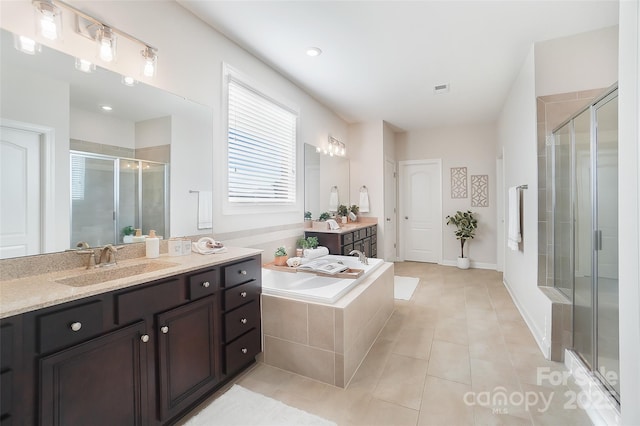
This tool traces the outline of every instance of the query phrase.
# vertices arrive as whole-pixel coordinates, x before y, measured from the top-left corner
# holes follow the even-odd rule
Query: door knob
[[[389,222],[392,220],[390,218],[386,218],[386,221]]]
[[[403,217],[406,219],[404,220],[408,220],[408,216]]]
[[[147,343],[149,340],[149,335],[145,334],[143,334],[140,338],[143,343]]]

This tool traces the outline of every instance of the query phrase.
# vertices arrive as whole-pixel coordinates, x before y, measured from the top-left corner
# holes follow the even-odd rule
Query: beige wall
[[[454,264],[460,253],[459,242],[453,234],[453,228],[445,225],[445,216],[459,210],[470,210],[478,214],[479,224],[475,239],[467,243],[465,254],[479,267],[495,268],[497,243],[496,234],[496,143],[497,137],[494,123],[488,124],[437,128],[396,134],[396,153],[398,161],[428,159],[442,159],[443,263]],[[488,175],[489,183],[489,207],[471,207],[471,175]],[[450,167],[467,167],[469,197],[465,199],[451,199]]]

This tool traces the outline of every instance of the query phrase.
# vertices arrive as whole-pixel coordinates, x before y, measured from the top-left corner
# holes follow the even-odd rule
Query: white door
[[[441,262],[442,252],[442,227],[443,221],[441,199],[441,160],[400,161],[400,217],[402,241],[401,245],[403,249],[401,256],[404,260],[437,263]]]
[[[22,130],[1,126],[0,131],[0,204],[0,258],[8,258],[36,254],[41,253],[40,182],[40,133]]]
[[[384,210],[385,214],[384,231],[384,252],[382,257],[387,261],[394,261],[397,259],[396,246],[396,229],[397,223],[396,216],[396,171],[395,162],[391,159],[385,157],[384,180]]]

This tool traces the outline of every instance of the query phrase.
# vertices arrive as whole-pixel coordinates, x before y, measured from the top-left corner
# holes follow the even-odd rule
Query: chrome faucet
[[[109,266],[116,265],[116,256],[117,248],[110,244],[107,244],[102,248],[100,257],[100,261],[99,263],[101,267],[105,266]]]
[[[365,253],[362,252],[358,250],[353,250],[348,254],[351,255],[357,254],[360,262],[366,265],[368,265],[368,260],[365,254]]]
[[[95,251],[90,248],[89,244],[83,241],[77,243],[76,247],[81,248],[75,252],[78,254],[88,254],[89,256],[87,264],[86,269],[91,269],[96,268]]]

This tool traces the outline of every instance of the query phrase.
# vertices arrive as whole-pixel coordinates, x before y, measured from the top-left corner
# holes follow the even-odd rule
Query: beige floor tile
[[[474,421],[473,407],[465,403],[465,395],[471,391],[471,386],[442,379],[437,377],[427,376],[425,384],[420,413],[418,421],[418,425],[422,426],[431,425],[472,425]]]
[[[467,324],[466,319],[461,319],[440,317],[437,323],[434,334],[434,338],[439,340],[446,341],[463,345],[468,345]]]
[[[418,410],[420,406],[428,362],[425,360],[407,357],[395,354],[391,354],[383,372],[373,393],[373,397],[379,399],[397,404],[407,408]]]
[[[395,354],[416,358],[428,360],[434,335],[434,329],[417,326],[404,326],[399,332],[392,352]]]
[[[494,387],[518,384],[518,378],[512,365],[508,362],[501,362],[497,360],[487,360],[471,358],[470,360],[471,372],[471,378],[473,386],[482,385],[489,387]]]
[[[361,425],[382,426],[390,426],[388,425],[400,426],[404,425],[409,426],[415,426],[417,422],[419,413],[418,409],[412,409],[382,400],[375,399],[371,399],[365,416],[359,422],[357,419],[355,424]]]
[[[434,339],[429,360],[428,375],[437,377],[448,380],[466,384],[471,384],[469,352],[468,346],[448,342]]]
[[[511,365],[511,359],[506,344],[502,342],[498,341],[489,342],[483,339],[472,339],[469,343],[469,353],[471,358],[472,358],[505,363]]]

